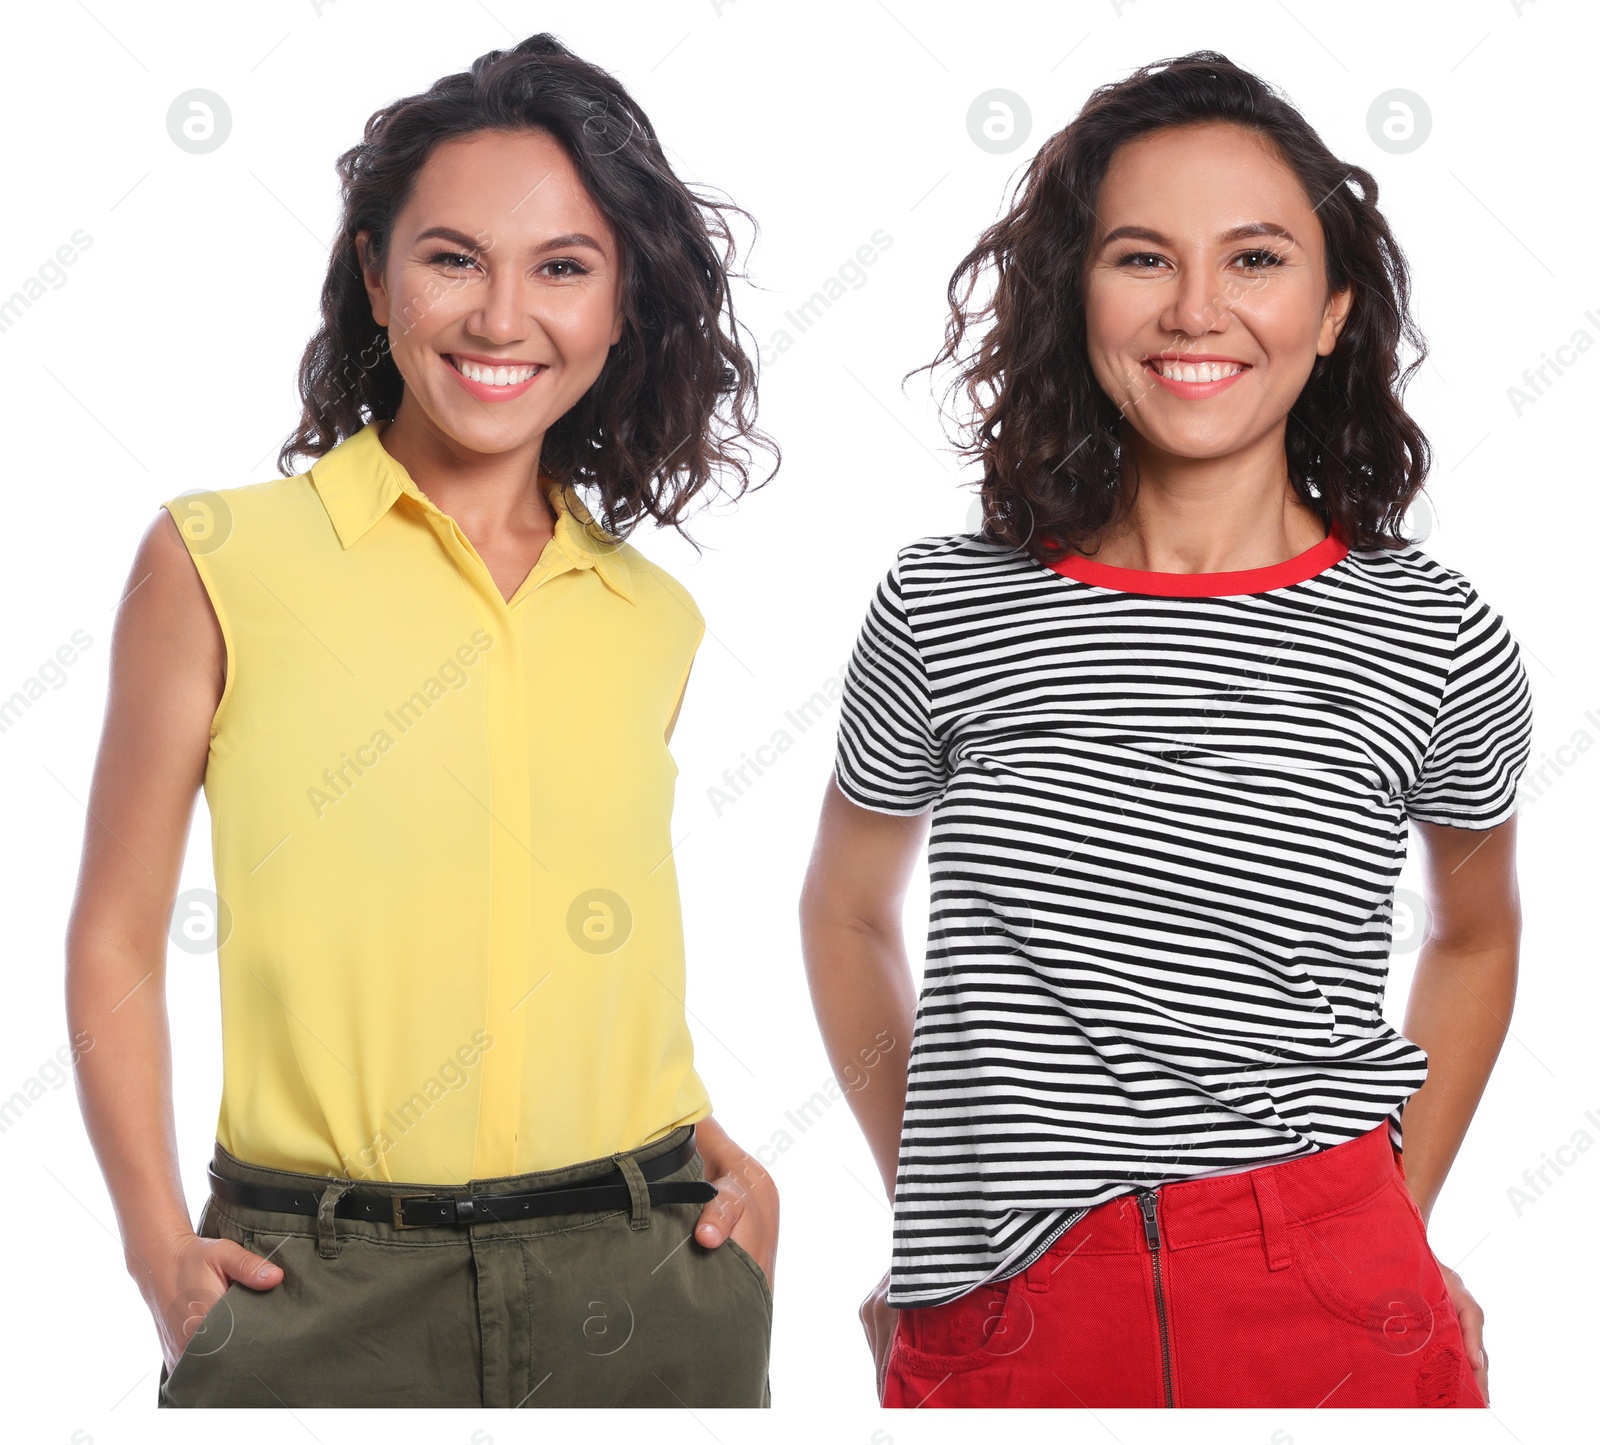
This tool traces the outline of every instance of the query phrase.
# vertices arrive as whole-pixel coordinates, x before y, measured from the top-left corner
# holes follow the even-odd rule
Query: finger
[[[1482,1310],[1469,1294],[1456,1307],[1457,1316],[1460,1324],[1463,1342],[1469,1361],[1476,1370],[1484,1361],[1482,1336],[1485,1317]]]
[[[743,1214],[745,1206],[742,1194],[725,1177],[716,1181],[717,1196],[703,1207],[695,1228],[695,1239],[709,1247],[717,1247],[728,1236]]]
[[[1475,1309],[1460,1311],[1463,1343],[1476,1382],[1487,1403],[1488,1397],[1487,1370],[1487,1354],[1483,1344],[1483,1311]]]
[[[231,1241],[224,1241],[228,1247],[218,1251],[221,1257],[218,1262],[226,1277],[257,1290],[270,1289],[280,1282],[284,1273],[281,1267],[267,1258]]]
[[[1487,1404],[1488,1400],[1487,1367],[1487,1355],[1483,1345],[1484,1312],[1475,1299],[1460,1283],[1459,1277],[1452,1273],[1454,1288],[1450,1289],[1451,1301],[1457,1316],[1464,1348],[1477,1385]]]
[[[1468,1329],[1464,1324],[1462,1333],[1464,1345],[1476,1384],[1486,1403],[1488,1403],[1488,1364],[1487,1353],[1482,1344],[1481,1324]]]
[[[887,1371],[892,1352],[895,1334],[897,1330],[899,1316],[897,1311],[894,1319],[887,1324],[881,1344],[881,1348],[876,1352],[876,1366],[878,1398],[881,1404],[884,1397]]]
[[[872,1306],[870,1299],[862,1307],[859,1317],[869,1350],[876,1366],[882,1361],[882,1326],[878,1313]]]

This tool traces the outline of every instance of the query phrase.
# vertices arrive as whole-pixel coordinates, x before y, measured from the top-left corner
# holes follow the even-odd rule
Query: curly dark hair
[[[681,530],[690,501],[716,480],[715,494],[735,500],[751,488],[747,442],[773,454],[772,480],[782,460],[777,445],[755,427],[757,364],[740,343],[729,287],[735,246],[723,212],[754,220],[740,207],[698,193],[674,175],[648,118],[615,77],[574,55],[555,36],[541,32],[507,51],[490,51],[421,94],[398,99],[370,116],[361,142],[338,157],[343,208],[321,296],[322,325],[305,348],[298,373],[303,417],[278,454],[279,471],[289,475],[296,456],[320,457],[372,420],[393,420],[404,388],[384,330],[375,324],[357,253],[357,232],[370,231],[369,266],[383,266],[394,222],[432,150],[445,141],[483,131],[543,131],[564,148],[619,242],[625,329],[593,387],[546,432],[539,464],[552,477],[594,489],[594,521],[612,536],[626,536],[644,515]]]
[[[1357,549],[1407,546],[1399,528],[1428,471],[1428,441],[1400,403],[1405,387],[1426,356],[1426,342],[1409,314],[1410,277],[1404,255],[1378,207],[1378,183],[1366,170],[1336,159],[1289,100],[1218,52],[1203,50],[1148,65],[1095,91],[1073,121],[1047,141],[1027,165],[1009,212],[985,231],[949,279],[945,344],[933,361],[906,376],[952,361],[959,368],[950,390],[962,389],[976,414],[962,425],[961,455],[982,461],[983,536],[1028,552],[1044,564],[1087,547],[1130,512],[1139,477],[1134,456],[1124,464],[1120,413],[1098,384],[1087,353],[1083,287],[1101,184],[1119,146],[1159,129],[1223,121],[1269,138],[1296,174],[1324,229],[1329,291],[1355,288],[1351,309],[1333,353],[1318,357],[1287,418],[1285,445],[1292,487],[1335,534]],[[993,298],[981,308],[971,303],[979,278],[992,268]],[[993,319],[966,356],[960,353],[967,331]],[[1416,354],[1402,373],[1397,354],[1402,336]]]

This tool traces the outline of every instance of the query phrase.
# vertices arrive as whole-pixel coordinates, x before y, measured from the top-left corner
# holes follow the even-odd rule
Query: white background
[[[702,557],[670,535],[635,539],[691,588],[709,622],[673,746],[681,769],[675,833],[686,912],[692,1025],[718,1118],[773,1161],[784,1203],[769,1414],[572,1421],[605,1440],[645,1426],[670,1439],[968,1440],[973,1430],[1123,1441],[1185,1437],[1275,1444],[1346,1439],[1566,1440],[1593,1427],[1577,1402],[1593,1367],[1596,1209],[1600,1144],[1591,825],[1600,773],[1600,686],[1592,642],[1593,404],[1600,354],[1555,350],[1581,331],[1600,341],[1592,132],[1596,27],[1589,7],[1554,0],[1201,6],[1177,3],[775,3],[693,0],[553,6],[260,0],[248,6],[89,2],[11,10],[6,21],[6,225],[0,229],[0,298],[21,287],[81,227],[92,243],[0,336],[7,439],[0,697],[20,687],[79,628],[93,640],[65,677],[0,737],[11,1005],[0,1012],[0,1091],[38,1094],[1,1135],[6,1391],[17,1436],[40,1443],[213,1438],[215,1424],[153,1415],[159,1355],[152,1324],[130,1279],[69,1082],[49,1061],[65,1040],[61,949],[104,699],[112,618],[139,537],[167,496],[264,480],[299,411],[293,373],[315,316],[338,199],[333,163],[375,108],[542,28],[619,76],[648,111],[682,177],[727,193],[760,222],[738,313],[764,351],[761,422],[785,448],[782,472],[731,515],[701,519]],[[1032,153],[1101,85],[1148,61],[1211,46],[1288,91],[1335,153],[1370,170],[1415,274],[1415,309],[1433,352],[1407,399],[1436,449],[1427,551],[1472,579],[1521,641],[1536,696],[1537,732],[1522,812],[1523,980],[1511,1036],[1432,1222],[1434,1244],[1486,1307],[1493,1411],[1459,1419],[1272,1412],[1169,1418],[1136,1412],[997,1420],[877,1413],[855,1306],[886,1265],[889,1219],[867,1151],[842,1101],[799,1130],[789,1118],[830,1078],[800,967],[795,903],[831,758],[834,712],[802,734],[785,718],[841,670],[872,589],[900,545],[920,535],[967,530],[971,478],[942,439],[925,373],[900,384],[940,343],[946,279]],[[179,1131],[191,1207],[198,1211],[221,1080],[214,957],[170,956]],[[222,94],[233,119],[225,145],[193,156],[167,138],[168,105],[192,87]],[[969,104],[996,87],[1026,98],[1032,131],[1011,154],[988,154],[967,135]],[[1372,139],[1368,107],[1397,87],[1424,98],[1433,127],[1424,145],[1395,155]],[[527,1439],[537,1426],[459,1413],[386,1419],[396,1440]],[[786,318],[880,229],[893,239],[876,264],[802,335]],[[732,806],[715,807],[709,789],[780,728],[797,740]],[[338,1416],[229,1420],[241,1439],[334,1439]],[[1400,908],[1389,1017],[1400,1020],[1417,935]],[[182,887],[209,886],[209,830],[199,805]],[[1574,363],[1520,409],[1508,391],[1549,355]],[[1518,1205],[1508,1191],[1544,1164],[1538,1197]],[[918,883],[907,923],[920,941],[927,893]],[[773,359],[780,327],[796,344]]]

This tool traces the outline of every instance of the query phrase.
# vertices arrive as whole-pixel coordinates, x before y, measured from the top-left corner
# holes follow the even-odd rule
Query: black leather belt
[[[436,1190],[426,1194],[401,1194],[354,1187],[338,1198],[333,1210],[334,1216],[391,1223],[396,1228],[469,1225],[482,1222],[515,1220],[562,1213],[632,1209],[632,1198],[621,1169],[615,1166],[609,1174],[576,1185],[524,1192],[489,1194]],[[687,1164],[696,1150],[693,1132],[672,1152],[638,1163],[652,1204],[706,1203],[717,1196],[713,1183],[696,1180],[670,1181],[665,1178]],[[211,1193],[225,1202],[271,1211],[317,1216],[321,1191],[246,1183],[221,1176],[208,1164]]]

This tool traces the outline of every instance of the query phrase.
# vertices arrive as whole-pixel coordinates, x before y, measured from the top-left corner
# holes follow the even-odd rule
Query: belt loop
[[[611,1157],[627,1181],[631,1204],[629,1227],[635,1231],[648,1229],[650,1224],[650,1199],[648,1185],[636,1160],[629,1153],[620,1153]]]
[[[337,1200],[353,1187],[353,1180],[331,1180],[320,1196],[317,1219],[318,1254],[323,1258],[336,1258],[339,1252],[334,1212]]]
[[[1261,1222],[1268,1269],[1275,1271],[1288,1267],[1292,1261],[1283,1208],[1275,1179],[1271,1175],[1271,1166],[1262,1166],[1250,1171]]]

